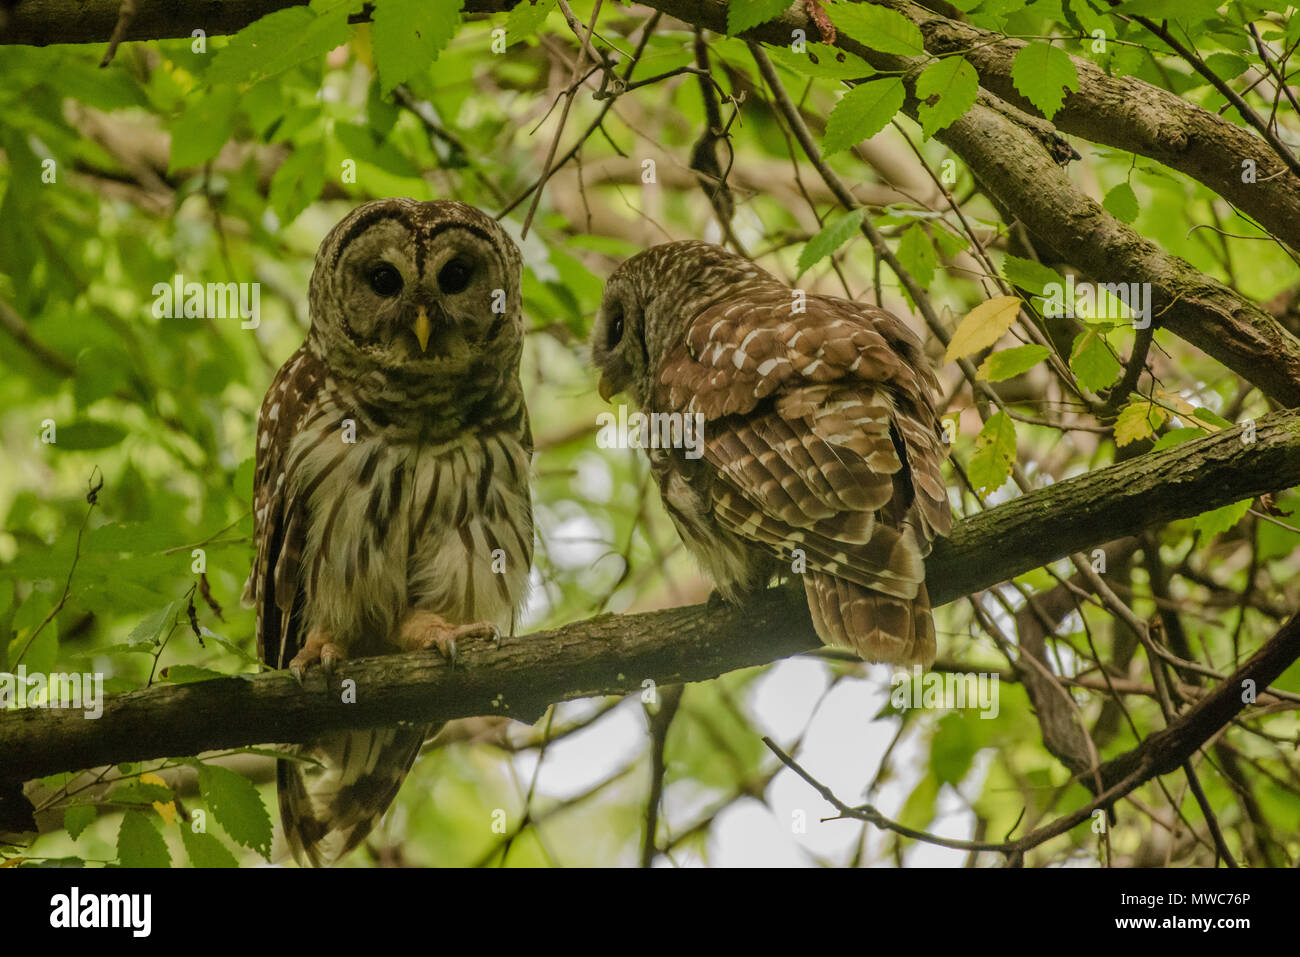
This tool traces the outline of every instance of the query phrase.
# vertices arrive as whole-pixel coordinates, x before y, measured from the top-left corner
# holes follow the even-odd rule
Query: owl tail
[[[881,593],[823,572],[809,571],[803,578],[815,631],[826,644],[850,648],[868,662],[885,662],[904,665],[920,664],[927,669],[932,665],[936,655],[936,641],[928,594],[922,581],[915,598],[907,599]]]
[[[350,731],[327,734],[298,749],[299,753],[320,763],[282,759],[277,762],[277,785],[282,822],[290,849],[300,865],[321,867],[334,864],[361,843],[389,807],[431,728],[421,726]]]

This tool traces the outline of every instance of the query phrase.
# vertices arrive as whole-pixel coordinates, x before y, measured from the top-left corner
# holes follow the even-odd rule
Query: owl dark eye
[[[369,284],[373,291],[380,296],[387,298],[397,295],[403,287],[403,281],[401,275],[395,267],[387,263],[382,263],[372,269],[368,278]]]
[[[472,266],[465,260],[458,258],[453,258],[444,265],[437,275],[437,280],[440,290],[445,294],[452,295],[462,292],[468,287],[473,271]]]
[[[624,315],[621,307],[610,319],[608,324],[607,339],[607,349],[613,350],[620,342],[624,334]]]

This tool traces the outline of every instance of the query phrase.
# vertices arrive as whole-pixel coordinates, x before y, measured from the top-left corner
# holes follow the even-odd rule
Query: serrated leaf
[[[385,96],[397,85],[426,70],[454,35],[460,24],[460,14],[464,0],[442,0],[436,3],[425,0],[376,0],[372,18],[371,38],[382,91]]]
[[[1134,191],[1129,183],[1125,182],[1117,185],[1108,192],[1103,201],[1103,207],[1118,219],[1125,223],[1132,223],[1136,220],[1139,210],[1137,198]]]
[[[204,79],[211,85],[252,83],[278,74],[326,53],[347,43],[350,35],[348,15],[361,9],[364,0],[338,0],[309,6],[294,6],[272,12],[248,25],[232,37],[228,45],[216,53]]]
[[[1220,52],[1209,55],[1205,60],[1206,65],[1217,75],[1221,78],[1227,80],[1236,78],[1247,71],[1250,65],[1248,61],[1241,57],[1231,53]]]
[[[198,769],[200,791],[205,802],[216,820],[235,842],[253,849],[269,860],[271,848],[272,830],[270,817],[255,786],[247,779],[237,773],[216,765],[201,764]]]
[[[920,224],[913,224],[903,234],[897,250],[897,257],[904,268],[911,273],[921,287],[927,287],[933,280],[938,261],[933,245]]]
[[[229,849],[225,847],[215,835],[207,832],[196,832],[182,821],[180,832],[184,847],[192,865],[197,868],[233,868],[238,866],[238,861]]]
[[[1012,466],[1016,459],[1017,451],[1014,421],[1004,412],[1000,411],[986,421],[976,441],[976,448],[968,465],[967,476],[978,491],[992,491],[1001,487],[1010,475]]]
[[[149,812],[130,810],[123,817],[117,840],[117,854],[120,864],[125,867],[170,867],[171,859],[165,840],[155,825],[156,816]]]
[[[506,21],[506,44],[510,45],[518,42],[534,34],[557,4],[557,0],[525,0],[511,9]]]
[[[1043,295],[1045,287],[1055,282],[1063,289],[1066,281],[1057,271],[1036,261],[1007,254],[1004,258],[1002,270],[1005,278],[1015,286],[1035,295]]]
[[[791,6],[792,0],[733,0],[727,6],[727,34],[734,36],[752,27],[768,21],[778,16]]]
[[[999,296],[980,303],[961,320],[948,345],[944,362],[950,362],[977,352],[994,344],[1014,323],[1019,312],[1020,298],[1013,296]]]
[[[83,804],[69,807],[65,810],[63,822],[65,830],[73,840],[77,840],[87,827],[97,819],[97,808],[93,805]]]
[[[1029,344],[993,353],[986,358],[977,371],[977,379],[995,382],[1014,377],[1023,373],[1046,358],[1050,353],[1049,348],[1036,344]]]
[[[326,180],[322,159],[318,151],[306,146],[300,146],[286,158],[272,177],[269,193],[269,201],[282,226],[287,225],[305,210],[307,206],[319,196]]]
[[[221,86],[206,91],[194,101],[187,104],[181,113],[171,125],[169,172],[201,165],[216,157],[224,145],[231,139],[234,113],[238,100],[237,92],[232,86]]]
[[[1253,500],[1247,499],[1200,514],[1193,519],[1193,528],[1207,538],[1220,534],[1230,529],[1238,523],[1248,510]]]
[[[858,230],[865,213],[865,208],[860,207],[829,218],[824,226],[805,244],[798,261],[798,274],[802,275],[806,270],[834,252]]]
[[[922,125],[923,138],[928,139],[966,113],[975,103],[979,86],[978,76],[973,66],[961,56],[949,56],[930,65],[916,80],[915,95],[921,102],[918,115]]]
[[[905,99],[905,90],[902,80],[897,77],[889,77],[861,84],[848,91],[836,105],[829,116],[823,141],[823,152],[830,154],[849,148],[878,134],[901,109]]]
[[[1047,42],[1035,41],[1020,50],[1013,63],[1011,73],[1014,86],[1022,94],[1050,120],[1060,108],[1065,96],[1065,90],[1077,91],[1079,87],[1077,72],[1070,56],[1063,50]]]
[[[796,53],[784,46],[765,47],[770,56],[779,64],[800,75],[831,79],[859,79],[873,76],[876,72],[872,66],[856,55],[827,44],[819,43],[807,43],[805,53]]]
[[[171,626],[179,609],[179,603],[173,600],[161,609],[148,615],[140,621],[127,637],[127,643],[132,646],[145,645],[151,646],[156,645],[164,629]]]
[[[836,28],[869,48],[879,52],[915,56],[925,52],[922,34],[916,24],[899,13],[883,7],[865,4],[836,4],[825,8]]]
[[[1167,411],[1148,400],[1138,398],[1130,401],[1120,412],[1114,428],[1116,446],[1124,446],[1133,441],[1148,438],[1163,424],[1167,417]]]
[[[1075,337],[1068,364],[1083,387],[1095,392],[1113,385],[1122,373],[1122,366],[1108,347],[1103,336],[1105,327],[1093,327]]]

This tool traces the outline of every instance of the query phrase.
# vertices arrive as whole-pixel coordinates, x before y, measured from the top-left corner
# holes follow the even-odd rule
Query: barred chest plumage
[[[396,650],[396,629],[408,610],[428,610],[459,624],[490,620],[508,632],[527,590],[533,540],[525,431],[463,432],[441,442],[399,434],[343,412],[327,400],[290,446],[288,477],[291,496],[303,495],[310,515],[301,563],[307,630],[330,633],[351,658]]]

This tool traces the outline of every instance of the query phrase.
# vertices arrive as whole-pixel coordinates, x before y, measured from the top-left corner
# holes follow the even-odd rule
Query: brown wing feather
[[[289,499],[288,454],[291,442],[311,414],[325,375],[322,365],[303,347],[293,354],[278,371],[259,410],[254,481],[254,537],[257,555],[244,592],[244,601],[256,609],[259,658],[269,666],[286,668],[303,643],[299,567],[306,532],[307,518],[303,503]]]

